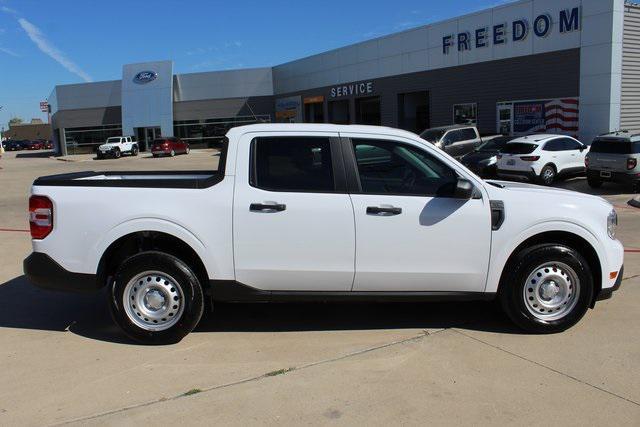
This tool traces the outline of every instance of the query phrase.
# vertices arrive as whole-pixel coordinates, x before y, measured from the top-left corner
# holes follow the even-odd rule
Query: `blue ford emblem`
[[[151,71],[143,71],[136,74],[133,79],[134,82],[139,84],[143,84],[148,83],[156,79],[157,75],[159,75],[155,72]]]

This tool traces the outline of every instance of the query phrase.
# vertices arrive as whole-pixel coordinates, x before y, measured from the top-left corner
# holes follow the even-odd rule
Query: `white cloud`
[[[20,55],[9,49],[8,48],[0,47],[0,52],[2,52],[8,55],[16,57],[19,57]]]
[[[48,41],[40,29],[24,18],[19,18],[18,21],[23,30],[27,33],[28,37],[32,40],[41,51],[52,58],[70,72],[75,74],[87,82],[91,82],[92,78],[56,47]]]

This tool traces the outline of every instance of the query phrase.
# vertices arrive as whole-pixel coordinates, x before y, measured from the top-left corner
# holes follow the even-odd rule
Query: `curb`
[[[633,207],[638,208],[640,208],[640,196],[637,196],[632,199],[628,201],[628,204]]]

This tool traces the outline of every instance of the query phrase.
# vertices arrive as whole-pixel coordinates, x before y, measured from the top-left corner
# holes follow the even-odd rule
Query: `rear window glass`
[[[631,154],[640,153],[640,142],[621,141],[603,140],[595,139],[591,147],[590,152],[596,153],[619,154]]]
[[[533,152],[539,145],[528,143],[508,143],[502,150],[503,153],[510,154],[529,154]]]
[[[439,129],[431,129],[423,132],[420,136],[423,139],[429,142],[433,143],[439,141],[445,133],[445,130]]]

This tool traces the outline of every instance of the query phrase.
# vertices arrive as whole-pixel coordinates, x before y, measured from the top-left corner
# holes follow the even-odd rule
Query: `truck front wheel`
[[[552,333],[564,331],[577,323],[585,314],[592,300],[594,289],[592,272],[588,263],[580,253],[569,247],[559,244],[542,244],[523,249],[507,267],[499,291],[499,298],[503,309],[513,322],[526,331],[534,333]]]
[[[170,344],[178,342],[196,327],[203,313],[203,294],[202,287],[196,275],[184,262],[173,256],[162,252],[150,251],[137,254],[124,261],[116,272],[109,297],[111,312],[115,321],[130,338],[143,344]]]

